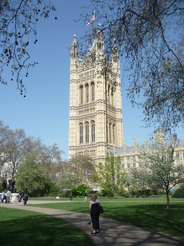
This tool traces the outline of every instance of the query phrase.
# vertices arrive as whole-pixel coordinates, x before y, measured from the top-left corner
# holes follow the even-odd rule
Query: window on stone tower
[[[91,126],[91,141],[94,142],[95,142],[95,123],[96,122],[92,121]]]
[[[115,124],[113,124],[113,144],[115,144]]]
[[[95,99],[95,89],[94,82],[92,82],[91,87],[92,98],[91,98],[93,102]]]
[[[80,86],[80,104],[83,104],[83,86]]]
[[[89,101],[89,86],[90,85],[86,84],[86,103],[90,102]]]
[[[111,143],[111,122],[109,125],[109,143]]]
[[[80,137],[80,144],[84,143],[83,142],[83,124],[80,124],[80,135],[79,133]]]
[[[85,131],[86,139],[86,143],[89,143],[89,124],[88,121],[85,125]]]

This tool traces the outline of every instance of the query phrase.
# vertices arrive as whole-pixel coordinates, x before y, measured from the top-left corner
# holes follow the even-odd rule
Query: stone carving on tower
[[[95,40],[87,55],[81,59],[79,59],[76,39],[75,34],[71,48],[70,55],[70,81],[69,114],[69,159],[75,156],[84,155],[88,155],[96,160],[94,162],[104,161],[108,150],[113,147],[123,147],[123,133],[122,110],[121,89],[120,64],[118,50],[116,44],[116,40],[114,40],[114,44],[112,51],[111,61],[107,60],[104,54],[104,46],[103,35],[99,25]]]

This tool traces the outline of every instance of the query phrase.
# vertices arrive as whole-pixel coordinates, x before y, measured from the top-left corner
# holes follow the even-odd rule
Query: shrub
[[[180,188],[178,188],[174,193],[172,196],[174,198],[184,198],[184,187]]]
[[[125,189],[121,188],[123,189],[119,189],[118,194],[119,195],[123,197],[129,197],[129,194]]]
[[[107,188],[103,188],[101,191],[101,194],[103,194],[103,196],[112,197],[114,196],[114,194],[111,190]]]
[[[84,197],[84,196],[85,190],[89,196],[89,192],[91,189],[92,188],[85,184],[81,184],[77,186],[73,186],[72,189],[72,194],[75,198],[76,196],[80,197]]]

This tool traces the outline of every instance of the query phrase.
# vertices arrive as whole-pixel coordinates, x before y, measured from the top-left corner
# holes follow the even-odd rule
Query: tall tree
[[[74,157],[67,163],[63,163],[62,168],[63,168],[60,173],[60,178],[58,182],[58,186],[62,189],[67,189],[72,187],[73,186],[77,186],[82,183],[84,184],[91,185],[92,185],[93,180],[92,179],[92,175],[95,169],[94,166],[93,160],[88,156],[76,156],[78,157]]]
[[[100,0],[91,0],[90,9],[95,10],[95,21],[101,24],[101,30],[103,34],[107,54],[111,54],[115,37],[120,56],[126,61],[124,67],[129,77],[130,82],[128,86],[128,95],[133,105],[136,104],[142,108],[145,115],[144,121],[149,124],[158,124],[166,131],[174,127],[179,126],[184,124],[184,40],[184,27],[183,23],[184,13],[184,0],[116,0],[110,1]],[[90,43],[96,33],[96,25],[91,24],[91,28],[88,28],[85,37],[86,44]],[[85,20],[90,19],[91,13],[81,17]],[[84,42],[82,42],[81,48],[84,52]],[[138,98],[144,96],[143,101]]]
[[[62,160],[61,156],[63,152],[56,144],[50,146],[46,146],[40,139],[36,139],[33,137],[27,137],[23,129],[17,129],[14,131],[9,128],[9,127],[4,125],[2,121],[0,121],[0,165],[1,169],[4,166],[7,176],[13,179],[15,175],[17,167],[21,163],[26,159],[31,156],[36,156],[37,162],[44,166],[53,181],[57,181],[57,173],[61,170],[62,166]]]
[[[30,156],[30,157],[26,159],[18,166],[17,171],[15,176],[16,184],[16,189],[19,191],[25,190],[31,194],[32,193],[43,194],[48,193],[52,185],[52,183],[49,175],[46,169],[39,163],[37,163],[35,156]]]
[[[7,175],[13,179],[16,171],[16,169],[19,164],[23,159],[25,156],[25,151],[24,146],[25,148],[25,142],[26,138],[25,131],[22,129],[16,129],[15,131],[8,129],[6,129],[6,141],[4,145],[1,148],[3,159],[3,166],[6,162],[6,165],[7,163],[6,170]]]
[[[26,78],[28,76],[29,68],[34,66],[37,62],[28,63],[31,55],[28,50],[30,36],[32,35],[35,37],[34,44],[38,43],[37,42],[37,32],[36,28],[39,17],[49,18],[51,11],[55,11],[55,7],[52,5],[50,0],[0,0],[0,34],[1,38],[0,43],[0,82],[3,84],[8,84],[7,80],[5,77],[6,72],[11,74],[11,80],[15,79],[16,85],[17,83],[17,88],[20,92],[20,94],[25,96],[26,91],[23,80],[23,74]]]
[[[99,167],[93,174],[93,178],[95,183],[97,184],[103,189],[109,190],[109,192],[113,192],[114,194],[114,199],[116,193],[123,183],[124,183],[123,178],[126,174],[122,171],[121,164],[121,159],[118,155],[118,157],[113,156],[115,155],[111,153],[110,154],[108,153],[106,158],[105,160],[105,164],[101,163],[99,163]]]
[[[184,183],[184,165],[175,163],[174,153],[177,143],[176,136],[172,136],[171,143],[164,142],[163,139],[154,139],[150,145],[148,150],[140,150],[141,166],[138,170],[134,168],[132,174],[134,179],[134,183],[136,183],[144,187],[150,188],[156,190],[160,189],[165,191],[167,199],[167,204],[166,209],[170,208],[169,207],[169,194],[171,189],[176,186],[180,184]]]
[[[74,157],[70,160],[69,161],[68,165],[69,173],[73,174],[78,176],[79,182],[87,184],[90,184],[92,181],[92,177],[91,179],[92,174],[94,171],[94,162],[89,156],[83,155],[85,156],[80,156]]]

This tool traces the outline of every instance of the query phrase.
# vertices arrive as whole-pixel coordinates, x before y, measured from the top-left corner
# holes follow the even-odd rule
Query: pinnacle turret
[[[71,57],[74,58],[78,58],[78,50],[76,38],[76,36],[74,33],[74,39],[72,43],[70,54]]]

